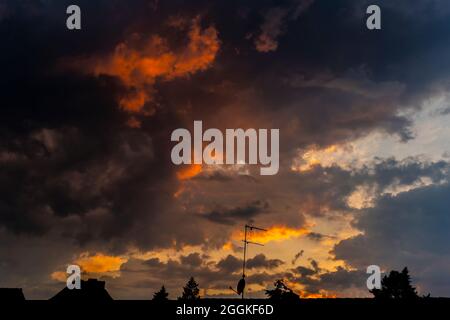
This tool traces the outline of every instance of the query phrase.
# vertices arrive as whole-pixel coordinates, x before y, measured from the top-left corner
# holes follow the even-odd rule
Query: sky
[[[280,278],[302,297],[368,297],[366,267],[375,263],[384,273],[407,266],[420,295],[450,296],[450,94],[450,4],[446,0],[390,1],[261,0],[257,1],[105,0],[75,2],[81,9],[81,30],[66,29],[66,9],[73,1],[54,0],[14,1],[2,0],[0,8],[0,287],[21,287],[28,299],[49,299],[65,286],[67,265],[79,264],[85,278],[101,278],[114,299],[149,299],[163,284],[174,300],[191,275],[199,282],[202,297],[235,297],[229,286],[235,286],[242,273],[242,234],[245,223],[265,228],[267,232],[252,231],[248,238],[265,246],[249,246],[246,277],[248,297],[260,297]],[[202,120],[204,128],[280,128],[280,167],[277,175],[261,176],[257,165],[174,165],[171,160],[171,133],[178,128],[192,129],[194,120]],[[373,3],[381,8],[381,30],[366,29],[366,8]]]

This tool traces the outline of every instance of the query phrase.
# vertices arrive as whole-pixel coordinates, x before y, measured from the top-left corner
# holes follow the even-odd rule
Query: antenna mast
[[[247,234],[248,230],[252,231],[250,230],[268,231],[265,229],[246,224],[244,227],[244,238],[243,242],[244,242],[243,262],[243,270],[242,277],[244,280],[245,276],[246,260],[247,246],[248,244],[252,244],[262,246],[264,245],[259,243],[248,241],[247,238]],[[244,299],[244,288],[242,291],[242,299]]]

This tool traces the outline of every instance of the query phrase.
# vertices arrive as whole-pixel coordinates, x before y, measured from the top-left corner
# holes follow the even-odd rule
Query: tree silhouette
[[[199,293],[198,283],[195,281],[193,277],[192,276],[183,288],[183,291],[182,296],[178,299],[185,300],[196,300],[200,298]]]
[[[376,299],[407,299],[409,300],[419,298],[416,289],[411,284],[411,280],[407,266],[400,272],[393,270],[390,272],[388,276],[384,276],[381,282],[381,289],[374,289],[370,290]]]
[[[270,299],[280,301],[288,301],[290,302],[299,300],[299,296],[296,294],[288,287],[286,285],[282,279],[278,280],[276,280],[274,284],[275,288],[272,290],[266,290],[266,294],[269,298]]]
[[[160,290],[154,293],[153,298],[152,300],[157,301],[167,301],[168,299],[168,295],[169,295],[164,286],[165,285],[163,285]]]

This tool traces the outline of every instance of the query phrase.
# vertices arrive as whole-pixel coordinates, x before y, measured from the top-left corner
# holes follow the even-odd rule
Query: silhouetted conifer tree
[[[195,281],[193,277],[191,277],[189,281],[186,284],[184,288],[183,286],[183,291],[182,296],[178,299],[187,300],[196,300],[200,298],[199,294],[199,290],[197,282]]]
[[[154,301],[167,301],[168,299],[168,295],[169,295],[164,286],[165,285],[163,285],[160,290],[154,293],[153,298]]]
[[[381,282],[381,289],[374,289],[370,291],[376,299],[410,299],[408,300],[419,298],[416,290],[411,284],[411,280],[408,269],[406,267],[400,272],[393,270],[389,274],[384,276]]]

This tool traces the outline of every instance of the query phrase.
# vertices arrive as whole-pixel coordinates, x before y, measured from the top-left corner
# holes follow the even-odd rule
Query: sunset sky
[[[114,299],[148,299],[164,284],[173,300],[191,275],[199,282],[202,297],[236,297],[228,287],[235,286],[242,273],[242,228],[247,222],[269,230],[251,232],[248,239],[265,245],[248,247],[247,278],[248,297],[264,297],[264,291],[281,278],[302,297],[371,297],[366,286],[366,266],[379,265],[383,272],[408,267],[419,293],[450,297],[450,3],[445,0],[395,1],[329,0],[195,0],[116,0],[80,1],[44,0],[0,1],[0,287],[21,287],[28,299],[48,299],[64,287],[68,264],[79,264],[85,278],[101,278]],[[258,165],[174,165],[171,160],[171,132],[179,127],[192,130],[194,120],[202,120],[204,128],[280,128],[280,171],[274,176],[260,176]],[[366,29],[366,9],[369,4],[378,4],[382,11],[382,30]],[[72,3],[81,7],[82,30],[66,29],[66,7]]]

